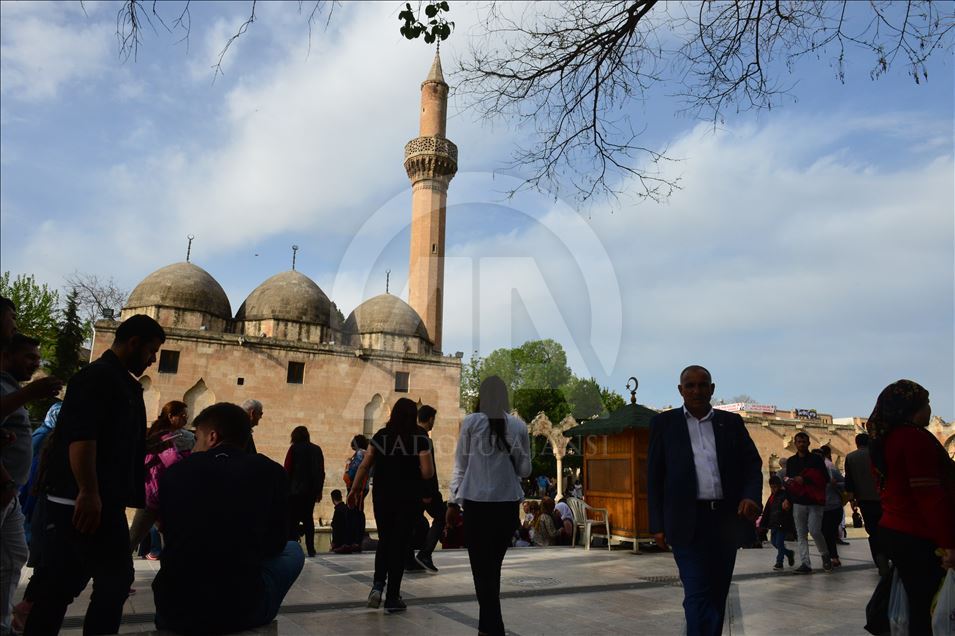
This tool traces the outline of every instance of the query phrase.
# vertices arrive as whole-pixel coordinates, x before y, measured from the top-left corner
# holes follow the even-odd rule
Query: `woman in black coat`
[[[289,475],[289,538],[296,542],[304,532],[308,556],[313,557],[316,553],[314,543],[315,526],[314,521],[314,505],[322,499],[325,476],[323,452],[319,446],[310,442],[310,436],[306,427],[298,426],[291,432],[291,444],[285,459],[284,466]]]

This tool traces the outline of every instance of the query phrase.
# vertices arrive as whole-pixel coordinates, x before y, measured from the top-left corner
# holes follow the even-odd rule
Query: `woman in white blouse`
[[[505,633],[500,604],[500,582],[502,562],[514,532],[520,525],[519,505],[524,496],[520,481],[531,473],[528,426],[519,418],[508,413],[510,409],[506,385],[498,376],[490,376],[482,382],[479,392],[479,410],[462,421],[450,488],[452,501],[463,505],[466,542],[480,611],[479,634],[501,635]]]

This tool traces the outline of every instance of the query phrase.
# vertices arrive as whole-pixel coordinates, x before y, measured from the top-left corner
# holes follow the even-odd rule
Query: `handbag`
[[[888,612],[894,574],[894,565],[879,581],[865,609],[866,623],[863,629],[876,636],[888,636],[890,632],[890,626]]]
[[[908,636],[909,632],[909,605],[906,591],[897,570],[893,574],[891,591],[889,600],[888,615],[891,636]]]
[[[864,524],[862,516],[858,510],[852,512],[852,528],[862,528]]]
[[[948,569],[936,599],[936,604],[933,612],[932,627],[934,636],[953,636],[955,632],[955,570]]]

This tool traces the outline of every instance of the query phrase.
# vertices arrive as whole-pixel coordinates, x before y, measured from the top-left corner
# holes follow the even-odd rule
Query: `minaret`
[[[442,335],[446,202],[448,186],[457,169],[457,147],[446,136],[447,102],[449,88],[443,77],[440,56],[436,53],[430,72],[421,86],[421,108],[419,137],[405,144],[404,166],[412,185],[412,213],[409,268],[409,305],[421,316],[437,350],[441,351]]]

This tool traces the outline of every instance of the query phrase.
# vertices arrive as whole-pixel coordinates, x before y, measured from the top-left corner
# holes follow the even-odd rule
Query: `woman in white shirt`
[[[465,535],[480,613],[478,634],[501,635],[505,633],[500,604],[500,579],[502,562],[514,532],[520,526],[519,505],[524,495],[520,480],[531,473],[528,426],[519,418],[508,413],[510,409],[506,385],[498,376],[490,376],[482,382],[479,392],[479,410],[465,418],[461,426],[450,487],[451,500],[464,506]]]

